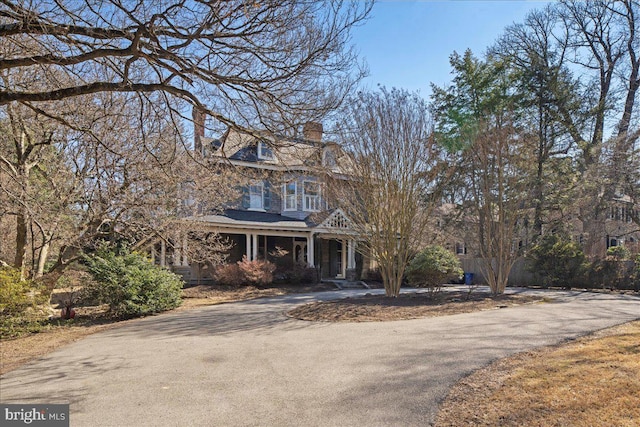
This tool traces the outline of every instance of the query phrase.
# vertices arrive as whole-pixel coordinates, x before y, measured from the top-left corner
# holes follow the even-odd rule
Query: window
[[[257,149],[258,153],[258,157],[259,159],[268,160],[272,160],[274,157],[273,152],[270,146],[265,142],[259,141]]]
[[[465,244],[464,243],[456,242],[455,247],[455,253],[458,255],[463,255],[467,254],[467,248]]]
[[[320,188],[319,184],[315,182],[305,181],[304,186],[303,205],[305,211],[319,211],[321,206],[320,201]]]
[[[325,167],[332,168],[336,166],[337,164],[336,155],[332,148],[325,148],[324,152],[323,153],[323,164]]]
[[[297,210],[297,186],[295,180],[284,185],[284,191],[283,189],[284,199],[284,211],[293,211]]]
[[[263,189],[263,183],[256,183],[249,186],[249,209],[258,210],[264,210]]]

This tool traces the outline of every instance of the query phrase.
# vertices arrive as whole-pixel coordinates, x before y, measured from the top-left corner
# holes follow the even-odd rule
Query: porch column
[[[185,266],[189,266],[189,264],[187,254],[187,250],[188,240],[186,236],[183,239],[181,256],[180,265]]]
[[[150,258],[151,256],[151,263],[154,264],[155,264],[155,259],[156,261],[157,256],[155,248],[155,244],[152,244],[151,249]]]
[[[258,236],[257,234],[253,234],[252,237],[253,242],[252,243],[252,256],[251,260],[256,260],[258,257]]]
[[[349,241],[348,239],[348,255],[347,268],[350,269],[354,269],[356,268],[355,257],[355,240],[350,239]]]
[[[161,242],[160,264],[160,266],[164,267],[166,264],[166,243],[164,239],[162,239]]]
[[[342,270],[340,273],[342,277],[342,278],[346,278],[347,262],[347,257],[348,259],[347,253],[349,249],[348,248],[348,240],[341,240],[342,247],[341,256],[341,262]]]
[[[251,256],[252,252],[251,251],[251,247],[252,235],[250,234],[246,234],[246,256],[247,260],[251,260]]]
[[[307,247],[307,259],[308,267],[313,268],[315,267],[314,254],[314,242],[313,233],[310,233],[306,240],[307,240],[306,249]]]

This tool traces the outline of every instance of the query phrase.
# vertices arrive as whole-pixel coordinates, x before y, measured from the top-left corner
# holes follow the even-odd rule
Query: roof
[[[200,223],[223,229],[253,230],[269,230],[307,232],[311,232],[317,229],[320,233],[325,233],[333,231],[343,234],[353,232],[347,229],[349,222],[348,218],[340,209],[318,213],[312,215],[303,220],[287,217],[279,214],[256,211],[248,211],[242,210],[228,209],[220,214],[190,217],[183,219],[186,221]],[[339,226],[335,226],[330,220],[343,217],[346,221],[342,221]]]
[[[303,220],[286,217],[279,214],[255,211],[246,211],[229,209],[220,214],[184,218],[186,221],[190,221],[209,224],[221,227],[244,229],[248,228],[261,229],[267,229],[297,231],[310,231],[312,226]]]

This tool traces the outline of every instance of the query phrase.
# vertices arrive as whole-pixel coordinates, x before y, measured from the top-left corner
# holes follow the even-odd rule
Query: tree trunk
[[[22,280],[26,277],[26,255],[28,239],[28,234],[27,219],[26,214],[22,213],[16,217],[16,247],[14,263],[14,267],[20,270],[20,276]]]
[[[41,278],[43,275],[45,266],[51,245],[50,239],[49,241],[44,242],[41,248],[39,253],[38,258],[37,268],[34,275],[34,278]]]

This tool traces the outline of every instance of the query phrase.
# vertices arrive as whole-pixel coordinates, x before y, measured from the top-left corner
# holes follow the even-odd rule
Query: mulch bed
[[[390,298],[383,295],[374,295],[368,294],[361,297],[348,298],[341,300],[311,303],[296,308],[288,312],[288,316],[301,320],[333,322],[358,322],[404,320],[427,317],[431,317],[510,307],[517,305],[534,303],[548,300],[543,297],[528,295],[500,295],[494,298],[490,293],[476,292],[470,294],[466,292],[455,291],[453,292],[443,292],[434,296],[426,293],[414,293],[402,294],[396,298]]]

